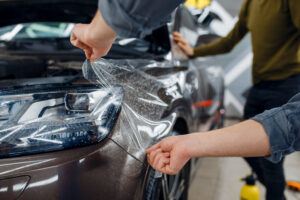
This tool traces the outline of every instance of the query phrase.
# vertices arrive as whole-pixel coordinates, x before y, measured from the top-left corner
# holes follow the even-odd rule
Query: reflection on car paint
[[[31,164],[26,164],[17,162],[17,163],[13,164],[15,163],[10,163],[10,165],[11,165],[8,170],[2,171],[1,170],[0,175],[8,174],[9,173],[20,170],[23,170],[30,167],[46,163],[52,161],[56,160],[54,158],[52,159],[41,160],[39,161],[40,160],[34,161],[29,161],[25,163],[29,163]],[[4,165],[0,165],[0,167],[2,166]],[[16,165],[16,167],[13,166],[14,165]]]
[[[39,181],[30,183],[27,187],[28,188],[38,187],[54,183],[54,182],[58,181],[59,178],[58,175],[54,175],[56,176],[53,176],[49,178]]]

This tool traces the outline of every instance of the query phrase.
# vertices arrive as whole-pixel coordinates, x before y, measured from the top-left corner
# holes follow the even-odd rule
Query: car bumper
[[[98,144],[85,147],[66,150],[42,154],[3,159],[0,160],[0,199],[19,199],[26,200],[41,199],[45,200],[64,199],[122,199],[142,199],[143,181],[146,168],[144,164],[131,156],[118,145],[110,139],[106,139]]]

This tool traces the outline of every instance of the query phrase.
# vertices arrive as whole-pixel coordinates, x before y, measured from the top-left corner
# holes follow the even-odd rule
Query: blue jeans
[[[282,105],[288,102],[288,100],[300,91],[300,75],[295,75],[284,80],[276,81],[263,81],[256,84],[251,88],[248,96],[244,110],[244,119],[248,119],[266,110],[274,108]],[[261,157],[256,158],[245,158],[245,159],[257,176],[259,181],[266,187],[266,200],[284,200],[285,178],[283,166],[284,159],[280,162],[275,164]]]

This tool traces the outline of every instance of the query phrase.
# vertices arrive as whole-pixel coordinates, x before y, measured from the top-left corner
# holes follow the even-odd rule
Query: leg
[[[258,180],[265,186],[266,184],[265,185],[264,175],[264,171],[261,163],[262,159],[263,159],[265,158],[257,157],[251,157],[247,158],[244,158],[245,160],[251,168],[253,172],[255,172],[256,175]]]
[[[274,164],[262,157],[257,157],[255,158],[245,158],[246,161],[250,166],[257,176],[258,180],[265,186],[267,191],[266,194],[266,200],[283,200],[284,198],[285,178],[283,168],[283,161],[277,164]],[[282,99],[276,94],[281,94],[276,91],[275,92],[259,88],[252,88],[250,91],[245,108],[244,113],[244,118],[248,119],[264,111],[264,110],[274,108],[284,103],[279,102],[275,99]]]
[[[283,167],[284,159],[277,163],[276,164],[269,161],[263,158],[260,158],[261,160],[262,165],[264,174],[264,184],[267,189],[266,200],[271,200],[278,199],[283,200],[285,199],[284,195],[285,183],[285,178],[284,171]]]
[[[296,76],[293,76],[285,80],[277,81],[268,81],[255,85],[250,91],[245,108],[244,117],[248,119],[266,110],[283,105],[293,96],[300,91],[300,75]],[[260,182],[265,185],[267,190],[266,199],[269,200],[281,200],[285,199],[284,195],[285,183],[285,178],[284,171],[283,167],[284,159],[279,163],[275,164],[263,158],[246,158],[246,160],[253,170],[257,175]]]
[[[267,191],[266,196],[266,200],[284,200],[285,178],[283,166],[284,161],[283,160],[280,162],[275,164],[267,160],[263,157],[258,157],[254,158],[245,158],[245,159],[257,176],[259,181],[266,187]]]
[[[244,119],[249,119],[257,114],[258,114],[264,111],[264,107],[261,105],[263,105],[262,100],[260,97],[262,95],[260,90],[255,89],[257,88],[252,87],[250,90],[244,110]],[[264,158],[254,157],[250,157],[248,158],[244,158],[245,160],[251,168],[253,172],[257,175],[258,180],[264,185],[265,185],[264,175],[264,171],[262,166],[261,161]]]

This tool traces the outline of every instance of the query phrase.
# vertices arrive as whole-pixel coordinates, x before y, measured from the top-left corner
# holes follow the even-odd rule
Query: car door
[[[195,110],[197,110],[198,117],[201,123],[205,123],[214,117],[220,107],[223,103],[223,92],[224,88],[223,71],[221,67],[213,57],[192,58],[188,58],[182,51],[174,41],[171,42],[173,59],[179,63],[187,62],[190,69],[186,75],[187,82],[194,82],[194,86],[197,90],[197,94],[190,94],[195,96],[191,99],[194,99],[193,105]],[[211,16],[204,13],[210,19],[204,20],[202,24],[197,21],[197,16],[193,16],[186,7],[182,6],[177,9],[177,10],[174,16],[174,20],[172,26],[172,31],[177,31],[182,34],[189,44],[193,47],[207,44],[214,41],[220,37],[211,30],[207,21],[207,20],[211,20]]]

